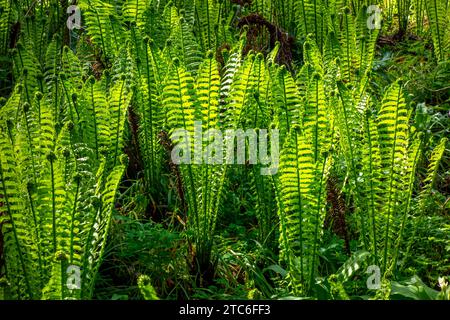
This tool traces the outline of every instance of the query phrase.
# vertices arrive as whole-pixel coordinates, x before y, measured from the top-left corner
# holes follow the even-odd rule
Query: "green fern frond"
[[[106,242],[111,222],[112,213],[115,203],[117,189],[125,170],[127,164],[125,159],[121,159],[121,163],[115,166],[109,174],[105,169],[107,164],[104,159],[97,173],[97,187],[95,191],[94,203],[92,203],[94,214],[88,222],[89,223],[86,228],[89,232],[85,241],[85,249],[83,259],[82,268],[81,297],[91,297],[94,289],[94,282],[102,261]]]
[[[284,140],[294,125],[299,125],[301,121],[303,114],[301,106],[302,101],[297,87],[291,74],[282,66],[277,73],[273,90],[274,94],[275,122],[280,131],[280,142],[284,144]]]
[[[25,91],[24,92],[26,100],[31,103],[32,96],[31,95],[34,90],[40,89],[39,82],[38,78],[39,78],[41,74],[39,62],[33,54],[31,54],[31,48],[26,45],[24,46],[19,44],[16,50],[16,54],[14,56],[14,76],[18,81],[23,83]]]
[[[163,103],[166,109],[167,115],[167,123],[172,133],[175,129],[185,129],[190,132],[194,132],[194,126],[196,110],[194,103],[195,95],[194,80],[190,74],[186,70],[183,66],[176,65],[180,61],[175,61],[165,85],[163,93]]]
[[[6,54],[7,50],[9,46],[10,35],[9,31],[11,26],[11,14],[12,10],[11,1],[9,0],[2,0],[0,3],[2,10],[0,14],[0,47],[0,51],[2,55]]]
[[[325,5],[322,0],[301,0],[296,5],[297,11],[293,11],[298,13],[298,33],[302,39],[306,39],[308,35],[312,34],[312,36],[318,46],[322,51],[325,40],[327,26],[324,19],[325,13],[324,9]]]
[[[172,31],[169,39],[170,43],[169,49],[171,57],[175,58],[176,57],[180,59],[188,71],[193,75],[195,75],[202,60],[202,55],[200,47],[193,33],[191,25],[183,17],[179,17],[175,7],[172,7],[171,16]]]
[[[98,0],[83,0],[78,4],[83,12],[88,33],[93,43],[99,47],[105,57],[113,57],[117,55],[121,44],[124,40],[124,31],[120,20],[118,20],[115,7],[107,2]]]
[[[120,155],[122,154],[122,148],[124,144],[123,138],[125,129],[126,117],[130,103],[132,98],[132,94],[124,80],[123,80],[116,83],[111,89],[108,99],[109,105],[109,109],[110,143],[110,147],[109,149],[112,161],[112,166],[116,166],[119,162]]]
[[[194,6],[196,19],[195,20],[198,25],[197,29],[201,35],[203,51],[211,50],[216,47],[217,34],[216,34],[219,23],[221,23],[220,18],[220,5],[218,1],[210,0],[195,0]]]
[[[425,2],[429,20],[430,18],[430,25],[434,47],[435,54],[439,62],[447,60],[450,56],[450,27],[449,12],[450,8],[445,0],[430,0]]]
[[[315,74],[311,80],[306,92],[305,107],[303,118],[303,125],[302,127],[305,132],[305,136],[312,141],[314,152],[314,158],[316,162],[323,152],[327,152],[330,146],[332,134],[332,129],[331,120],[327,111],[330,109],[327,105],[327,100],[326,100],[324,84],[320,75]]]
[[[6,261],[6,266],[11,273],[7,277],[13,289],[13,294],[16,298],[24,296],[30,298],[35,297],[35,287],[32,275],[33,271],[37,267],[30,254],[34,245],[30,232],[30,227],[26,220],[26,206],[21,195],[22,193],[20,180],[20,176],[16,170],[14,155],[11,144],[2,128],[0,132],[0,145],[2,156],[0,159],[0,181],[1,193],[3,196],[3,203],[6,208],[7,220],[2,223],[2,232],[4,236],[4,245],[5,255],[12,257]]]
[[[162,167],[162,152],[158,137],[158,134],[163,130],[165,114],[160,94],[163,85],[162,80],[165,76],[165,67],[159,58],[159,53],[155,47],[148,41],[144,41],[143,47],[137,48],[140,61],[136,67],[138,71],[138,89],[135,93],[135,108],[139,118],[138,141],[143,162],[145,179],[150,188],[157,186]]]
[[[437,176],[437,172],[441,161],[444,154],[447,146],[448,138],[442,138],[431,154],[429,161],[429,164],[426,177],[423,182],[425,185],[422,190],[421,197],[424,198],[428,194],[429,194],[434,187],[436,180]]]
[[[394,83],[386,92],[383,99],[382,106],[378,116],[378,126],[380,146],[380,151],[382,170],[383,174],[381,182],[386,187],[383,193],[384,203],[381,210],[382,215],[383,233],[383,270],[386,271],[388,266],[388,254],[391,248],[391,239],[395,228],[394,224],[396,220],[395,218],[399,211],[399,202],[402,196],[403,190],[404,171],[408,145],[409,128],[408,127],[408,113],[404,96],[401,88],[398,83]]]
[[[290,280],[293,291],[299,293],[306,293],[311,288],[317,267],[317,250],[324,218],[325,195],[325,183],[329,165],[328,161],[320,162],[315,162],[313,148],[302,135],[296,127],[288,137],[281,153],[280,162],[279,192],[281,205],[280,216],[280,240],[281,260],[288,264],[290,272]]]
[[[136,22],[138,27],[144,27],[146,20],[146,14],[150,4],[151,0],[127,0],[122,6],[122,10],[125,21],[132,22]]]
[[[141,275],[138,279],[138,286],[142,295],[143,296],[145,300],[159,300],[159,299],[156,292],[151,283],[151,281],[149,277],[144,275]]]

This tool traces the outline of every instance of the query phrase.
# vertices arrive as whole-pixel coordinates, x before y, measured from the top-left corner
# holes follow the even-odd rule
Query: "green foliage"
[[[108,229],[116,191],[126,165],[119,149],[123,132],[127,102],[118,88],[125,88],[124,81],[113,88],[109,96],[110,104],[106,109],[112,117],[110,121],[96,137],[102,137],[106,142],[101,154],[96,156],[96,149],[90,147],[89,135],[84,135],[70,118],[65,121],[65,125],[59,130],[55,126],[55,115],[39,91],[36,98],[31,105],[27,102],[20,102],[27,98],[25,93],[13,95],[2,110],[1,119],[2,158],[0,167],[2,190],[7,210],[7,215],[2,225],[2,231],[5,237],[5,252],[7,259],[7,279],[11,285],[8,290],[12,297],[33,298],[46,298],[91,297],[95,275],[100,263]],[[67,290],[65,284],[67,280],[66,269],[70,266],[83,267],[81,290]],[[14,121],[17,125],[9,126]]]
[[[404,283],[391,282],[391,296],[394,300],[399,297],[402,299],[419,300],[436,300],[438,296],[438,291],[432,289],[427,286],[417,277],[413,277],[409,280],[402,282]]]
[[[436,58],[440,61],[448,60],[449,56],[450,48],[450,31],[449,10],[448,3],[443,0],[432,0],[426,2],[427,13],[430,20],[432,37],[434,45],[435,52]]]
[[[77,0],[83,16],[81,30],[67,30],[67,2],[0,0],[0,241],[0,297],[17,299],[162,298],[203,298],[436,299],[448,299],[448,285],[440,279],[441,293],[431,288],[441,276],[448,276],[448,173],[449,41],[448,0],[399,0],[393,1],[255,0],[251,1],[209,0],[166,1],[136,0]],[[225,130],[279,130],[266,137],[281,153],[266,169],[267,163],[252,164],[248,155],[239,166],[229,166],[221,145],[234,142],[227,152],[236,152],[235,138],[227,135]],[[370,264],[381,267],[381,289],[375,292],[367,290],[365,268]],[[372,4],[383,8],[382,29],[370,28]],[[250,138],[244,141],[246,148],[255,142]],[[261,175],[267,168],[274,175]]]
[[[80,1],[80,7],[83,11],[89,36],[94,44],[98,46],[101,50],[103,55],[107,58],[112,57],[117,55],[119,51],[119,45],[124,40],[123,29],[121,25],[121,21],[117,18],[117,14],[115,6],[105,1],[95,0]],[[130,10],[129,6],[125,8],[125,18],[129,17]]]
[[[51,299],[92,298],[97,271],[102,260],[117,190],[128,162],[122,151],[127,111],[132,95],[124,76],[113,85],[108,85],[105,77],[100,82],[85,76],[78,58],[66,47],[62,47],[59,40],[44,41],[41,33],[48,27],[48,21],[31,19],[36,28],[36,33],[31,33],[32,27],[26,31],[13,52],[13,70],[17,84],[6,104],[0,108],[0,124],[2,152],[0,167],[1,178],[0,183],[6,209],[1,226],[4,237],[5,275],[8,285],[3,293],[10,298]],[[36,10],[36,14],[40,16],[44,12]]]
[[[293,129],[287,139],[282,152],[280,162],[280,188],[279,192],[280,196],[279,202],[280,210],[280,234],[281,258],[288,264],[294,293],[308,292],[314,280],[317,266],[317,254],[321,231],[319,226],[323,226],[325,199],[325,183],[329,164],[326,158],[315,162],[312,146],[306,142],[305,138],[296,131],[300,129]]]
[[[145,300],[158,300],[155,290],[152,286],[150,282],[150,278],[146,276],[141,276],[138,280],[138,285],[141,292]]]

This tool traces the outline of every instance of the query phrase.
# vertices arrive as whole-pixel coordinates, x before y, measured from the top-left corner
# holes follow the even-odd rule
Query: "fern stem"
[[[95,248],[93,248],[93,236],[95,231],[96,231],[94,226],[99,215],[101,215],[103,204],[104,203],[100,201],[99,207],[93,215],[88,228],[89,232],[86,241],[85,253],[83,256],[82,264],[83,276],[83,281],[81,283],[80,293],[80,297],[83,298],[90,295],[85,293],[89,289],[90,285],[88,285],[88,279],[91,283],[96,279],[89,279],[86,275],[89,269],[88,266],[90,256]]]
[[[315,32],[316,42],[319,47],[320,50],[322,50],[322,46],[320,42],[319,44],[319,38],[317,24],[317,0],[313,0],[314,4],[313,3],[314,9],[314,28]]]
[[[51,179],[52,200],[52,227],[53,247],[53,252],[56,253],[57,249],[56,225],[56,201],[55,186],[54,167],[53,160],[51,157],[50,161]]]
[[[59,262],[60,264],[60,271],[61,275],[60,280],[61,280],[60,285],[61,294],[59,298],[62,300],[63,300],[65,296],[64,294],[65,290],[66,274],[66,270],[64,267],[64,262],[63,260]]]
[[[301,183],[302,179],[300,175],[299,168],[300,164],[298,158],[299,153],[297,132],[294,132],[295,148],[295,155],[297,155],[296,162],[296,178],[298,182],[296,185],[298,194],[299,208],[299,222],[300,220],[299,227],[300,237],[299,241],[300,247],[300,258],[301,278],[300,280],[303,284],[304,278],[304,261],[303,256],[304,258],[303,251],[303,205],[302,196]]]
[[[74,199],[72,214],[71,218],[70,237],[70,260],[71,264],[73,264],[74,246],[74,225],[76,213],[78,205],[78,201],[80,185],[80,182],[77,178],[76,185],[76,189]]]
[[[150,151],[146,150],[145,149],[146,155],[150,155],[150,172],[146,171],[147,176],[150,173],[149,179],[150,183],[154,183],[155,179],[156,179],[154,175],[154,170],[156,166],[155,161],[155,152],[154,148],[155,144],[154,139],[155,132],[154,131],[153,108],[153,100],[151,86],[150,67],[150,63],[148,50],[148,46],[149,45],[145,44],[146,48],[145,47],[146,67],[147,81],[148,101],[149,125],[147,125],[147,121],[146,117],[147,113],[145,109],[142,111],[144,127],[143,128],[146,138],[150,138]],[[148,150],[148,145],[146,142],[143,147]],[[150,131],[148,134],[148,130]]]
[[[70,96],[65,84],[64,81],[61,81],[65,95],[69,105],[71,119],[74,123],[78,122],[80,120],[80,116],[78,111],[76,107],[76,104]],[[76,120],[73,114],[72,106],[77,116],[77,121]]]
[[[347,68],[348,76],[347,80],[351,82],[351,69],[352,57],[350,53],[350,41],[351,39],[349,33],[348,14],[344,14],[345,26],[346,39],[345,43],[346,47],[346,56]]]
[[[442,47],[440,31],[439,25],[440,25],[439,17],[438,12],[438,6],[437,1],[439,0],[433,0],[434,4],[434,12],[436,19],[436,24],[435,22],[436,27],[437,39],[438,43],[437,47],[438,47],[437,51],[439,55],[438,59],[444,59],[444,57],[442,54]]]
[[[210,17],[210,13],[209,2],[210,1],[206,0],[206,8],[207,26],[208,44],[208,48],[209,50],[212,46],[211,41],[211,28],[209,19]]]
[[[204,190],[203,195],[203,214],[205,217],[203,224],[203,230],[208,233],[206,237],[209,242],[212,235],[213,230],[210,229],[207,224],[211,218],[210,215],[213,213],[208,209],[209,187],[209,165],[207,164],[203,166],[203,180],[202,189]],[[206,128],[209,129],[211,125],[210,123],[211,121],[210,116],[211,118],[211,89],[208,92],[208,102],[207,119],[206,117],[207,123]],[[212,80],[211,77],[212,71],[212,62],[210,59],[208,62],[209,71],[208,69],[208,84],[211,84]],[[199,141],[203,145],[203,141]],[[210,232],[206,231],[210,230]]]
[[[98,132],[97,115],[95,102],[94,95],[94,84],[91,84],[90,89],[91,87],[91,101],[93,110],[92,112],[94,123],[93,128],[94,126],[94,132],[95,150],[96,158],[98,161],[99,157],[99,146],[98,139],[99,135]]]
[[[95,14],[98,26],[99,26],[101,42],[102,46],[103,53],[106,57],[107,53],[106,48],[104,40],[103,33],[102,25],[100,21],[100,17],[99,16],[98,11],[99,10],[95,9]]]
[[[110,16],[109,19],[110,22],[113,35],[113,43],[114,43],[116,47],[115,49],[118,50],[119,39],[117,38],[116,31],[114,26],[116,25],[114,24],[112,18],[114,18]]]
[[[303,20],[305,31],[305,35],[303,36],[307,36],[308,34],[308,26],[307,26],[308,24],[306,12],[305,5],[305,0],[301,0],[301,2],[303,18],[302,20]]]
[[[318,133],[319,127],[319,83],[318,79],[316,79],[315,92],[316,97],[315,98],[316,103],[317,102],[315,107],[315,111],[314,132],[314,162],[318,161],[318,153],[319,136],[318,138],[319,132]]]
[[[191,206],[190,210],[193,210],[196,230],[199,230],[199,218],[197,202],[197,195],[194,183],[194,176],[192,170],[192,166],[188,164],[184,167],[188,170],[188,182],[191,191],[188,195],[190,199]],[[182,114],[182,124],[184,128],[187,128],[187,122],[185,116],[185,110],[182,109],[181,116]],[[178,88],[182,88],[179,69],[177,68],[176,73],[177,71],[177,82]],[[183,98],[181,94],[181,89],[177,92],[178,94],[178,100],[183,106]]]
[[[368,137],[369,149],[368,153],[369,157],[369,171],[371,175],[370,178],[370,205],[372,221],[373,252],[375,261],[376,264],[378,262],[377,241],[376,225],[375,210],[375,201],[374,197],[375,191],[373,183],[373,172],[374,172],[372,164],[373,164],[372,151],[372,136],[370,130],[370,126],[368,117],[366,117],[366,129]]]
[[[54,110],[55,124],[57,125],[59,124],[59,120],[58,103],[58,98],[59,100],[58,93],[59,89],[58,84],[59,84],[58,77],[57,75],[55,78],[55,91],[54,106]]]

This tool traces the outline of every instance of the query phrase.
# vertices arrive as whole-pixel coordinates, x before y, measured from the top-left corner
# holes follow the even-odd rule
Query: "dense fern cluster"
[[[401,250],[410,242],[409,216],[425,214],[427,198],[432,192],[440,162],[448,145],[444,137],[430,153],[425,151],[429,143],[414,122],[414,106],[406,98],[401,79],[385,87],[378,86],[372,76],[380,29],[368,27],[367,21],[372,19],[368,5],[384,5],[386,1],[308,0],[271,1],[167,0],[75,0],[82,14],[82,29],[69,30],[66,25],[68,1],[19,1],[1,0],[0,39],[2,86],[0,94],[6,98],[0,106],[0,225],[4,240],[5,265],[0,267],[0,297],[24,299],[48,299],[91,298],[103,256],[118,192],[126,171],[143,184],[146,203],[155,211],[175,189],[178,206],[174,210],[185,229],[190,250],[190,268],[199,285],[207,284],[213,276],[216,261],[213,252],[217,220],[224,211],[223,200],[234,171],[229,164],[217,165],[198,163],[174,165],[168,170],[173,144],[179,143],[178,128],[193,132],[196,123],[201,123],[203,129],[279,129],[279,171],[273,176],[260,175],[262,165],[245,165],[245,176],[256,201],[258,240],[265,249],[279,251],[279,263],[286,272],[282,282],[293,296],[311,296],[320,273],[320,248],[325,236],[325,222],[331,199],[328,184],[332,181],[335,190],[347,196],[345,206],[353,208],[349,222],[356,235],[356,259],[365,259],[380,267],[385,282],[402,270],[410,251]],[[386,18],[394,9],[399,19],[399,29],[408,27],[408,14],[402,14],[414,2],[416,28],[424,33],[422,22],[427,16],[436,60],[442,63],[448,62],[450,35],[449,7],[447,1],[399,1],[384,7]],[[148,277],[143,276],[138,283],[145,297],[156,297]],[[128,151],[135,148],[138,172],[130,172],[132,160]],[[80,286],[70,286],[74,269],[80,271]],[[419,182],[418,167],[425,161],[429,164],[426,174]],[[256,33],[254,20],[243,20],[250,15],[257,15],[260,22]],[[201,146],[206,149],[211,139],[202,139]],[[167,175],[176,176],[175,183],[168,183]]]

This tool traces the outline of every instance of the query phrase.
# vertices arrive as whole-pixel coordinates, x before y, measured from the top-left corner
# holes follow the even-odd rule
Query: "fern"
[[[176,8],[172,7],[171,14],[171,25],[173,26],[169,41],[169,47],[168,49],[172,58],[176,57],[181,58],[182,62],[191,74],[195,75],[202,59],[200,47],[192,31],[192,26],[188,23],[184,17],[180,17],[176,12]]]
[[[144,275],[143,275],[139,277],[138,281],[138,285],[139,289],[145,300],[159,300],[155,290],[152,285],[149,277]]]
[[[53,106],[41,92],[28,92],[20,85],[0,112],[0,127],[2,144],[1,175],[1,193],[6,200],[8,215],[1,229],[5,239],[5,249],[8,267],[6,276],[10,284],[9,295],[16,298],[49,299],[58,299],[88,297],[92,295],[92,284],[104,249],[115,193],[125,167],[120,160],[127,108],[131,98],[123,80],[111,88],[111,92],[103,108],[116,119],[104,120],[104,126],[89,135],[89,126],[81,126],[82,119],[68,117],[60,120],[65,124],[58,130]],[[91,90],[82,91],[80,99],[71,98],[72,89],[79,81],[65,78],[61,81],[65,98],[73,100],[67,103],[83,110],[83,115],[88,119],[99,113],[86,105],[95,100],[99,98],[92,98],[96,85],[88,81]],[[69,267],[80,265],[97,251],[95,263],[86,265],[81,281],[86,281],[84,291],[69,289],[66,285]],[[95,144],[90,139],[94,134],[115,157],[103,160],[103,155],[94,149]],[[95,207],[90,203],[95,194],[94,185],[101,189],[97,192],[102,208],[101,221],[96,221]],[[92,244],[88,234],[93,229],[97,229],[97,243]],[[95,173],[100,166],[100,172],[96,177]],[[28,102],[28,96],[34,97]]]
[[[203,159],[203,151],[206,146],[204,141],[209,141],[208,137],[200,138],[202,142],[202,150],[193,149],[190,136],[182,138],[185,140],[183,151],[189,153],[190,164],[182,163],[180,168],[188,202],[188,224],[195,235],[193,239],[196,247],[196,260],[194,266],[202,273],[209,268],[213,236],[220,203],[224,180],[223,167],[201,164],[208,159]],[[183,66],[176,65],[180,62],[176,61],[173,67],[172,77],[168,81],[164,90],[164,104],[168,109],[168,124],[172,134],[178,135],[176,129],[185,129],[191,136],[194,131],[195,121],[201,121],[204,130],[218,129],[218,112],[220,79],[217,64],[212,58],[211,53],[200,67],[196,85],[194,80],[185,70]],[[176,144],[181,142],[174,136]]]
[[[125,21],[135,22],[139,28],[145,25],[146,19],[146,14],[150,4],[150,0],[127,0],[122,6],[123,15]]]
[[[138,89],[135,96],[137,113],[139,117],[139,125],[138,140],[143,161],[145,181],[148,185],[148,189],[157,187],[162,169],[162,153],[158,139],[158,135],[163,129],[164,119],[165,115],[164,110],[159,92],[161,92],[166,70],[159,52],[151,42],[146,39],[143,43],[141,47],[137,47],[137,58],[140,62],[136,67],[139,73],[138,84]]]
[[[102,49],[102,54],[107,58],[116,56],[119,50],[119,45],[124,39],[124,33],[121,21],[116,18],[117,17],[114,6],[103,1],[97,0],[82,0],[79,5],[83,11],[88,29],[88,33],[91,38],[93,43]]]
[[[419,194],[417,206],[419,218],[422,215],[426,214],[426,208],[427,200],[430,196],[437,177],[437,171],[444,155],[448,141],[448,138],[442,138],[431,154],[429,159],[429,163],[428,167],[427,174],[424,180],[424,185]],[[406,251],[404,254],[404,259],[406,260],[410,258],[410,251],[417,233],[417,227],[413,226],[412,234],[408,240],[406,246]]]
[[[450,46],[450,38],[449,34],[450,26],[448,10],[449,10],[448,6],[444,0],[429,0],[431,1],[426,1],[426,5],[428,16],[430,20],[430,24],[432,37],[433,41],[435,54],[439,62],[440,61],[444,61],[449,58]]]
[[[283,144],[286,137],[291,130],[293,125],[300,124],[302,117],[301,101],[298,89],[293,78],[292,77],[285,68],[281,68],[276,75],[274,89],[274,96],[275,120],[280,131],[280,140]]]
[[[81,289],[80,297],[89,297],[93,296],[94,282],[99,269],[106,245],[107,236],[109,231],[115,198],[119,183],[122,177],[128,161],[124,155],[121,160],[120,164],[114,167],[111,173],[105,172],[106,163],[102,162],[96,175],[99,182],[95,194],[97,201],[91,204],[95,212],[88,224],[84,227],[89,231],[85,244],[86,245],[85,252],[82,262],[83,278]]]
[[[2,55],[6,54],[7,50],[9,46],[9,33],[11,21],[12,9],[11,0],[3,0],[0,2],[1,8],[2,6],[2,11],[0,15],[0,38],[1,44],[0,51]]]
[[[202,44],[203,51],[209,50],[214,48],[216,44],[217,36],[216,31],[218,27],[221,22],[220,19],[219,2],[212,0],[195,0],[194,9],[195,7],[195,20],[198,24],[197,31],[201,34]]]
[[[10,257],[6,262],[6,267],[17,276],[9,281],[13,289],[11,289],[11,295],[16,298],[21,297],[33,298],[34,294],[34,286],[31,282],[32,271],[35,267],[32,257],[28,253],[29,248],[33,242],[30,242],[25,216],[23,214],[25,207],[23,200],[20,196],[20,191],[14,164],[14,160],[13,151],[3,129],[0,136],[2,151],[0,174],[2,189],[2,194],[4,198],[4,203],[6,207],[7,221],[2,223],[2,232],[4,236],[4,240],[5,256]]]
[[[325,200],[324,192],[328,167],[327,160],[315,163],[313,148],[299,132],[297,125],[288,137],[282,151],[280,161],[279,194],[282,205],[279,213],[281,226],[280,239],[281,259],[287,263],[290,271],[289,278],[292,289],[295,293],[306,293],[311,289],[317,270],[317,252],[321,231],[319,226],[323,225]]]
[[[387,186],[383,194],[385,202],[381,209],[384,228],[383,261],[383,269],[386,270],[388,261],[388,254],[390,250],[390,243],[394,231],[395,215],[398,210],[398,202],[401,198],[402,190],[401,191],[404,164],[405,158],[407,154],[408,140],[408,116],[405,102],[402,91],[399,84],[395,83],[387,90],[383,100],[382,108],[379,114],[378,121],[381,161],[381,165],[385,174],[381,182]]]

